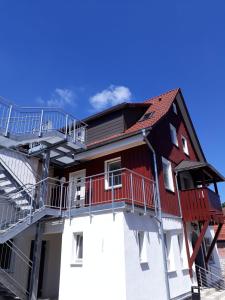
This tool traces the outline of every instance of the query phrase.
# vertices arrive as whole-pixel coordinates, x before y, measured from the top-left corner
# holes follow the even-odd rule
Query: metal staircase
[[[3,243],[14,237],[21,232],[45,216],[52,216],[59,217],[66,205],[67,189],[60,181],[51,178],[47,178],[33,185],[26,185],[0,196],[0,243]]]
[[[1,97],[0,102],[0,145],[7,148],[28,145],[25,149],[31,155],[39,153],[46,149],[51,149],[50,157],[57,164],[66,164],[73,163],[73,156],[75,151],[85,148],[86,136],[86,124],[61,110],[56,108],[45,108],[19,107],[6,102]]]

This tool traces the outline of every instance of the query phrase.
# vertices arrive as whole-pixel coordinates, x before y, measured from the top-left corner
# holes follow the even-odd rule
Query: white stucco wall
[[[189,274],[187,254],[185,244],[182,221],[177,218],[167,217],[163,219],[163,226],[164,232],[170,236],[171,242],[171,254],[173,261],[173,265],[172,270],[168,270],[168,275],[170,291],[170,295],[171,299],[178,298],[182,295],[184,295],[191,292],[191,286],[196,284],[196,280],[195,273],[192,279]],[[178,235],[183,235],[183,248],[181,253],[178,241]],[[191,242],[189,239],[189,246],[192,250]],[[190,237],[190,234],[187,235]],[[193,269],[194,271],[194,266]]]
[[[122,300],[126,299],[125,279],[125,266],[124,233],[123,212],[115,214],[115,219],[112,213],[107,214],[95,215],[91,220],[89,216],[78,217],[71,220],[65,220],[62,242],[61,270],[59,296],[60,300],[68,299],[87,300],[91,299],[95,300]],[[83,266],[71,266],[72,246],[72,235],[77,232],[83,232]]]
[[[125,253],[126,275],[126,286],[127,300],[147,300],[151,299],[164,300],[166,299],[166,288],[164,276],[164,270],[162,256],[161,240],[158,231],[158,227],[156,221],[148,216],[141,216],[137,214],[127,213],[124,219],[125,233]],[[144,231],[147,236],[147,263],[140,263],[138,242],[137,237],[137,231]]]
[[[30,159],[26,158],[24,155],[14,151],[11,151],[7,149],[1,149],[0,152],[0,163],[2,163],[5,168],[9,171],[14,178],[19,180],[22,184],[35,184],[37,180],[38,164],[38,159],[34,158],[30,158]]]

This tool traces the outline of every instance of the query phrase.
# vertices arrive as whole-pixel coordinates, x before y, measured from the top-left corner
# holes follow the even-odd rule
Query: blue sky
[[[209,161],[225,175],[225,1],[193,0],[184,1],[178,0],[144,0],[140,1],[128,0],[77,1],[73,0],[24,0],[18,1],[1,0],[0,8],[0,95],[23,105],[59,105],[81,118],[100,108],[117,103],[124,100],[139,101],[177,87],[181,87],[202,145]],[[225,201],[225,188],[221,184],[220,193]]]

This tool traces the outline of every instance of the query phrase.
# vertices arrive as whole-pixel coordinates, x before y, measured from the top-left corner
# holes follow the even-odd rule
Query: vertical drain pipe
[[[158,217],[157,221],[159,222],[159,228],[161,236],[162,245],[163,261],[166,289],[167,296],[167,300],[170,300],[170,292],[168,276],[167,259],[165,247],[164,233],[163,226],[161,209],[161,205],[159,188],[158,173],[157,167],[157,163],[156,154],[154,149],[151,144],[147,138],[146,129],[142,130],[143,138],[153,155],[154,170],[156,186],[156,191],[158,206]]]

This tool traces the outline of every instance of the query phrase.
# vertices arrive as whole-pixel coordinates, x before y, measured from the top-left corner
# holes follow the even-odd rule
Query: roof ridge
[[[176,92],[180,91],[180,88],[174,88],[176,89],[172,89],[168,91],[155,96],[143,101],[144,103],[149,102],[154,99],[157,98],[161,97],[159,96],[164,96],[172,92],[173,92],[177,91]]]

